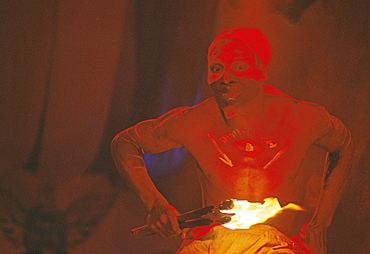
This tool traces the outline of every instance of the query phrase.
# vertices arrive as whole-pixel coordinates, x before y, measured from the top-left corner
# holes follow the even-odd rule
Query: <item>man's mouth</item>
[[[241,93],[233,92],[235,93],[223,93],[222,96],[231,97],[235,97]]]
[[[240,95],[240,92],[238,87],[225,87],[219,91],[220,95],[227,98],[234,98]]]
[[[227,101],[228,103],[232,103],[236,101],[237,99],[241,94],[240,87],[239,87],[236,85],[228,83],[229,84],[221,83],[214,83],[213,86],[213,90],[215,95],[222,101]]]

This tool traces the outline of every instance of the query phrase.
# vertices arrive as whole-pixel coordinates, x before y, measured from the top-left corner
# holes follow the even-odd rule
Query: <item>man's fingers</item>
[[[153,232],[162,237],[166,237],[162,232],[160,229],[161,228],[161,224],[158,222],[154,223],[150,223],[149,226]]]
[[[166,237],[164,230],[161,228],[163,228],[162,223],[159,219],[149,215],[148,218],[148,224],[151,230],[158,235],[162,237]]]
[[[173,217],[169,217],[169,224],[174,234],[179,235],[177,234],[181,234],[182,231],[181,230],[179,226],[179,224],[177,220],[177,217],[175,216],[171,216]]]
[[[183,239],[185,239],[189,230],[189,228],[186,228],[182,230],[181,237]]]
[[[164,216],[161,220],[163,224],[167,234],[169,236],[177,235],[181,233],[178,222],[177,223],[177,218],[175,214],[171,214],[167,216]]]
[[[165,214],[161,214],[159,220],[159,224],[161,225],[160,229],[163,234],[168,237],[174,235],[174,232],[169,221],[169,217]]]
[[[161,223],[163,222],[158,222],[158,228],[161,233],[161,235],[165,237],[169,237],[173,235],[173,233],[172,233],[170,228],[165,224]]]
[[[161,236],[162,237],[168,237],[176,235],[181,233],[181,230],[180,230],[178,225],[176,216],[169,216],[165,214],[161,214],[157,220],[153,223],[150,224],[151,229],[157,234]]]
[[[164,209],[160,207],[157,209],[152,211],[148,217],[148,223],[153,232],[157,234],[162,237],[168,237],[176,235],[181,234],[181,230],[178,223],[177,219],[177,215],[179,215],[178,211],[170,205],[166,205]]]

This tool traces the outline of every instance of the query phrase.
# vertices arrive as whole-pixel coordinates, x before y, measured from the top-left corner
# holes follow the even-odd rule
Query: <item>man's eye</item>
[[[211,71],[214,73],[219,73],[223,71],[223,67],[222,67],[218,65],[214,66],[211,66]]]
[[[235,62],[231,64],[231,69],[236,72],[241,73],[246,71],[250,69],[250,65],[245,62],[239,61]]]

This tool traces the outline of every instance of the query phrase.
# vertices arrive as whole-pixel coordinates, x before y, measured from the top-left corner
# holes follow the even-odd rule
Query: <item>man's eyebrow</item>
[[[237,56],[232,59],[248,59],[245,57],[241,56]]]
[[[210,59],[210,61],[220,61],[222,60],[217,58],[214,58]]]

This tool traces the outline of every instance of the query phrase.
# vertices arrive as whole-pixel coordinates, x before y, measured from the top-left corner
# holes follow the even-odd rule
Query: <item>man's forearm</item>
[[[144,162],[142,158],[143,153],[137,143],[135,135],[132,129],[127,130],[122,132],[113,139],[111,143],[111,151],[117,170],[125,182],[129,184],[131,188],[135,191],[144,204],[147,210],[151,211],[156,204],[167,204],[166,200],[157,189],[149,176]]]
[[[320,200],[315,214],[312,219],[311,223],[317,225],[321,225],[327,227],[330,225],[333,215],[348,181],[348,177],[350,172],[352,161],[353,151],[353,147],[351,142],[345,149],[338,151],[336,155],[334,154],[333,158],[337,157],[337,160],[330,160],[328,167],[328,171],[324,184]]]

